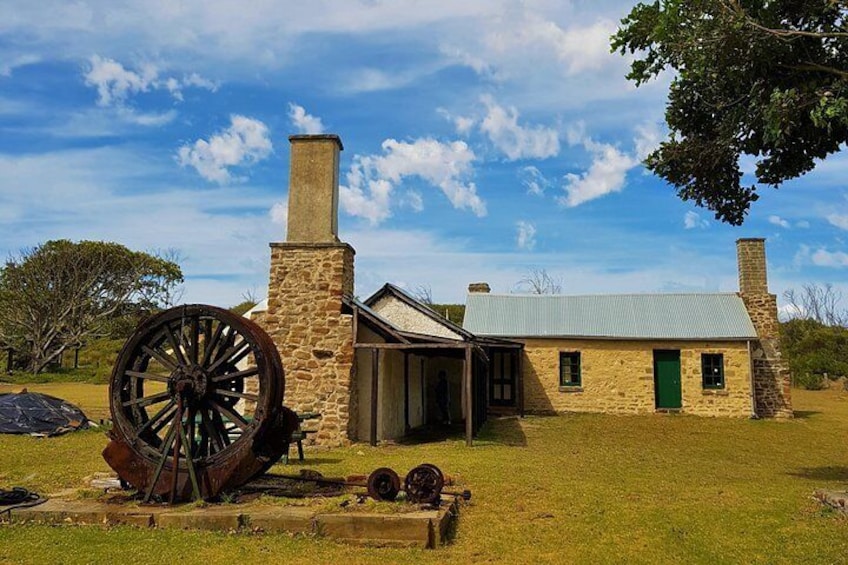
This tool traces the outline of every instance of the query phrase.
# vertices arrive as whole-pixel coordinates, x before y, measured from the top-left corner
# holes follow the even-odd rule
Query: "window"
[[[581,373],[580,352],[560,352],[560,387],[581,387]]]
[[[702,380],[704,389],[723,389],[725,385],[724,381],[723,358],[723,354],[702,354]]]

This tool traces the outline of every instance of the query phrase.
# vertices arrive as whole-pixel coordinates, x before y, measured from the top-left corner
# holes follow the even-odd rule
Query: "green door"
[[[681,381],[680,350],[654,350],[654,376],[656,403],[657,409],[678,409],[682,407]]]

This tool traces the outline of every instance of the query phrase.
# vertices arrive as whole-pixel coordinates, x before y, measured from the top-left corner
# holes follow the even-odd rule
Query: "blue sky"
[[[624,79],[628,60],[609,53],[608,38],[633,3],[612,1],[414,0],[228,1],[6,1],[0,4],[0,253],[7,255],[54,238],[115,240],[137,250],[178,249],[186,278],[184,300],[230,306],[247,294],[266,295],[270,241],[284,241],[290,134],[328,132],[342,137],[340,238],[356,247],[357,295],[366,296],[388,281],[410,289],[430,287],[435,301],[462,302],[468,282],[488,281],[495,292],[509,292],[530,268],[543,269],[562,280],[567,293],[736,291],[735,239],[765,236],[773,293],[811,282],[832,283],[848,297],[848,157],[837,154],[810,174],[775,191],[766,187],[742,228],[715,222],[712,213],[679,200],[672,189],[646,172],[639,162],[664,136],[663,112],[669,76],[637,89]]]

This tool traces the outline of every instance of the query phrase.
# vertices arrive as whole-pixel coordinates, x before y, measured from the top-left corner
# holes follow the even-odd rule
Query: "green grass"
[[[433,462],[473,492],[473,503],[463,508],[455,541],[448,547],[432,551],[351,547],[316,538],[263,534],[232,534],[94,527],[0,526],[0,563],[111,563],[132,554],[134,563],[198,562],[221,563],[274,561],[284,563],[622,563],[839,563],[848,555],[848,518],[819,506],[810,496],[816,488],[848,489],[848,392],[795,390],[794,402],[800,417],[791,422],[714,419],[664,415],[632,416],[577,415],[490,421],[473,448],[465,448],[460,438],[430,444],[378,447],[360,446],[306,454],[308,466],[330,476],[369,472],[379,466],[390,466],[402,474],[421,462]],[[101,431],[87,431],[52,439],[0,436],[0,489],[18,485],[45,493],[81,485],[83,477],[108,468],[99,455],[107,440]],[[296,473],[298,465],[274,468],[276,472]]]
[[[118,354],[124,343],[124,339],[103,339],[93,341],[81,349],[79,353],[79,368],[73,369],[74,353],[72,349],[65,353],[61,367],[53,367],[48,371],[34,375],[25,371],[16,371],[11,375],[0,373],[0,384],[39,384],[64,382],[102,384],[107,384]],[[3,358],[3,367],[5,367],[5,358]]]

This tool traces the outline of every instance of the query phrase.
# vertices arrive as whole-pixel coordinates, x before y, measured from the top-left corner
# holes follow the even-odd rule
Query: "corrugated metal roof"
[[[644,294],[575,296],[559,295],[501,295],[471,292],[467,297],[464,328],[474,334],[502,337],[574,337],[652,339],[743,339],[756,338],[756,333],[741,298],[735,294]]]

